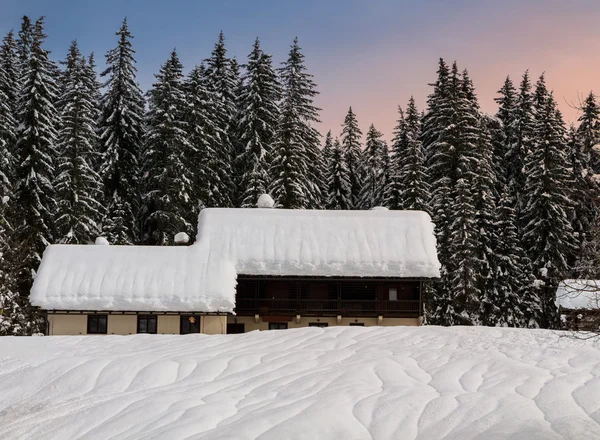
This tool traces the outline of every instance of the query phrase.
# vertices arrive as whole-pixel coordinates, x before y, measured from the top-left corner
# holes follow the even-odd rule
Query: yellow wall
[[[83,335],[87,334],[87,315],[81,315],[48,315],[48,335]]]
[[[288,328],[297,328],[308,327],[310,322],[326,322],[330,326],[349,326],[349,324],[355,322],[362,323],[366,326],[419,326],[419,318],[384,318],[379,324],[377,318],[368,317],[362,318],[342,318],[339,324],[336,317],[306,317],[302,316],[298,324],[295,317],[288,324]],[[236,322],[245,325],[245,332],[256,330],[268,330],[269,326],[269,322],[263,322],[261,317],[256,324],[255,317],[243,317],[227,316],[227,322],[232,323]]]
[[[294,316],[292,321],[288,322],[288,328],[296,328],[307,327],[310,322],[326,322],[330,326],[347,326],[352,322],[364,323],[365,326],[416,326],[420,324],[419,318],[385,318],[380,322],[375,318],[342,318],[339,324],[336,317],[302,317],[298,323]],[[268,322],[263,322],[261,317],[256,324],[254,317],[240,317],[219,315],[221,316],[201,316],[200,332],[206,334],[225,334],[227,323],[244,323],[246,332],[256,330],[268,330],[269,326]],[[87,335],[87,314],[48,314],[49,335]],[[108,315],[108,322],[107,333],[115,335],[137,334],[137,315],[133,314],[117,315]],[[157,333],[162,334],[180,334],[180,315],[157,315]]]
[[[157,334],[180,334],[180,315],[159,315],[157,322]]]
[[[112,335],[122,335],[137,334],[137,315],[108,315],[108,319],[107,334]]]
[[[205,334],[226,334],[227,316],[202,316],[201,326],[200,331]]]

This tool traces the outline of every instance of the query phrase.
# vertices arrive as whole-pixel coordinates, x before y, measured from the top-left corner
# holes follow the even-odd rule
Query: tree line
[[[277,69],[257,38],[243,66],[228,56],[222,32],[210,56],[186,73],[174,49],[160,69],[150,90],[144,95],[138,83],[133,38],[125,19],[116,35],[118,44],[105,54],[106,69],[98,75],[94,55],[84,56],[74,40],[64,61],[54,62],[45,48],[44,17],[34,22],[24,16],[18,33],[8,32],[0,48],[0,334],[30,334],[40,330],[41,320],[26,299],[44,249],[50,243],[90,243],[102,235],[112,244],[172,245],[175,233],[195,234],[198,212],[204,207],[254,207],[261,193],[271,193],[278,207],[292,209],[369,209],[375,206],[429,212],[434,222],[443,277],[426,288],[426,315],[428,323],[552,328],[558,324],[554,302],[557,283],[565,277],[595,276],[598,220],[596,173],[600,172],[600,160],[596,152],[600,113],[593,92],[583,101],[578,126],[567,127],[542,74],[534,84],[526,71],[517,87],[508,77],[498,92],[496,115],[482,113],[469,72],[441,59],[425,112],[420,112],[412,96],[405,108],[398,107],[398,119],[390,146],[373,124],[364,137],[351,107],[338,133],[328,132],[323,142],[316,128],[320,110],[313,103],[318,91],[296,38],[284,63]]]

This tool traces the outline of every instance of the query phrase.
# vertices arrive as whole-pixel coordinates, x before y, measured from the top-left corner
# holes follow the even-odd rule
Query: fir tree
[[[272,66],[272,57],[261,50],[259,40],[256,39],[253,50],[248,57],[244,79],[244,85],[240,94],[240,115],[238,123],[237,137],[242,148],[238,168],[242,172],[240,185],[241,201],[241,207],[254,207],[260,195],[266,193],[269,183],[269,176],[268,171],[279,113],[277,102],[280,97],[280,90],[276,74]]]
[[[322,185],[321,188],[321,193],[326,197],[324,209],[328,206],[329,196],[329,181],[328,177],[331,164],[333,148],[333,139],[332,134],[330,129],[326,134],[323,146],[321,150],[321,161],[323,169],[320,173],[323,176],[327,176],[321,180]]]
[[[17,110],[17,103],[20,85],[20,67],[16,42],[12,29],[3,39],[0,49],[0,68],[3,74],[0,85],[0,89],[5,95],[4,101],[7,105],[13,118],[16,118]]]
[[[571,126],[568,133],[567,140],[567,144],[572,173],[571,174],[572,183],[570,196],[572,203],[572,208],[570,212],[570,220],[578,248],[575,257],[577,261],[584,254],[584,250],[590,240],[590,233],[596,217],[598,213],[597,201],[598,191],[597,183],[593,180],[593,172],[591,164],[591,151],[586,148],[585,144],[574,127],[575,126]],[[581,265],[579,261],[571,262],[575,269]]]
[[[534,144],[526,157],[526,176],[524,217],[525,223],[523,236],[532,261],[533,275],[540,280],[542,312],[539,322],[542,327],[554,326],[556,320],[555,291],[558,284],[568,273],[568,262],[575,249],[573,232],[568,216],[571,205],[569,198],[569,188],[572,182],[565,141],[565,127],[552,95],[547,92],[542,76],[535,91],[536,112],[534,136]]]
[[[336,139],[331,150],[327,173],[328,190],[327,209],[334,210],[346,210],[350,209],[351,203],[350,197],[351,193],[349,174],[344,160],[344,156],[340,142]]]
[[[371,124],[366,136],[366,146],[363,155],[363,168],[365,171],[365,178],[360,195],[359,207],[363,209],[369,209],[375,206],[380,206],[384,203],[385,197],[386,176],[385,175],[386,167],[385,158],[387,151],[387,147],[385,143],[382,139],[382,134]]]
[[[313,99],[317,94],[316,87],[304,64],[304,58],[296,37],[291,48],[288,59],[279,70],[283,89],[283,97],[280,107],[280,115],[270,170],[272,180],[270,190],[278,206],[290,209],[317,207],[321,200],[319,171],[322,166],[320,162],[319,134],[310,123],[319,122],[318,115],[319,109],[313,105]]]
[[[206,85],[214,94],[214,119],[218,125],[219,131],[218,144],[214,146],[214,151],[218,158],[215,162],[220,164],[221,169],[212,171],[216,174],[220,174],[214,190],[217,194],[215,198],[219,200],[218,206],[225,207],[232,206],[235,195],[234,190],[234,183],[232,177],[234,173],[233,161],[236,152],[235,147],[236,143],[235,134],[236,127],[237,101],[236,93],[239,88],[239,80],[236,76],[237,69],[232,67],[232,60],[227,57],[223,33],[221,32],[210,57],[205,60],[206,68],[205,73]]]
[[[358,122],[351,106],[350,107],[342,125],[341,141],[344,153],[344,159],[348,169],[351,188],[351,209],[359,209],[362,186],[365,176],[365,171],[363,168],[361,139],[362,133],[358,125]]]
[[[95,129],[98,134],[99,128],[98,124],[101,118],[102,114],[101,104],[102,100],[101,88],[102,86],[98,80],[96,69],[95,56],[93,52],[89,56],[85,66],[86,78],[84,83],[88,89],[88,94],[92,112],[91,118],[95,123]],[[102,164],[101,144],[99,134],[92,139],[93,143],[93,150],[94,154],[90,158],[90,164],[95,172],[99,172]],[[104,193],[104,188],[99,200],[103,201]]]
[[[35,31],[35,27],[28,16],[23,16],[21,22],[21,26],[16,43],[16,49],[20,71],[20,80],[25,80],[24,76],[27,75],[29,64],[29,59],[31,54]]]
[[[183,87],[183,67],[174,49],[169,59],[161,68],[156,77],[156,81],[149,93],[149,110],[147,118],[147,126],[146,139],[142,162],[144,195],[142,201],[143,241],[149,244],[164,245],[173,243],[173,237],[179,232],[185,232],[191,235],[195,227],[194,220],[191,214],[193,176],[186,163],[191,147],[186,130],[188,125],[184,120],[186,105],[186,99]]]
[[[96,156],[97,136],[96,122],[97,112],[97,104],[93,103],[94,98],[90,93],[93,89],[90,79],[87,62],[80,53],[77,43],[72,42],[66,64],[67,68],[64,76],[63,93],[59,101],[61,112],[60,121],[61,128],[58,134],[58,150],[60,154],[57,161],[58,172],[54,184],[58,200],[58,214],[56,220],[57,233],[56,240],[62,243],[90,243],[100,234],[100,224],[103,214],[103,207],[100,201],[102,195],[101,178],[92,168]]]
[[[387,194],[387,206],[391,209],[418,210],[428,211],[429,187],[424,154],[421,138],[420,116],[412,96],[408,102],[406,117],[399,107],[399,116],[392,145],[391,172],[391,180]]]
[[[220,191],[222,187],[221,182],[227,177],[223,175],[228,168],[222,161],[228,158],[216,153],[221,145],[221,140],[224,135],[215,108],[220,103],[217,95],[207,84],[202,66],[196,66],[191,72],[185,84],[185,88],[188,105],[186,123],[187,121],[189,141],[191,145],[190,156],[187,160],[193,178],[192,195],[194,202],[192,213],[196,218],[199,213],[199,206],[227,206],[229,199]]]
[[[600,140],[600,109],[597,104],[595,96],[591,91],[584,101],[582,108],[582,115],[578,118],[579,126],[577,130],[577,134],[582,144],[582,154],[590,156],[590,166],[594,174],[600,174],[600,153],[593,148]]]
[[[19,110],[18,115],[17,147],[19,154],[16,170],[15,235],[16,254],[13,261],[18,261],[17,291],[25,297],[29,292],[34,274],[41,260],[41,256],[47,245],[54,240],[54,217],[56,213],[55,192],[52,183],[55,171],[56,145],[56,130],[55,126],[58,116],[53,103],[56,98],[57,90],[52,73],[54,68],[43,45],[46,36],[43,31],[43,18],[36,21],[27,73],[24,77],[25,82],[20,95],[18,105]]]
[[[496,116],[501,123],[502,137],[502,142],[494,142],[494,147],[495,167],[502,184],[506,184],[510,181],[512,182],[511,186],[514,187],[515,183],[516,165],[514,161],[518,163],[522,163],[522,156],[518,150],[517,113],[517,92],[511,79],[507,77],[502,87],[498,92],[500,96],[495,99],[499,106]]]
[[[506,153],[507,179],[507,184],[511,194],[515,201],[517,223],[520,230],[523,228],[525,220],[523,218],[525,206],[525,199],[524,201],[526,176],[524,172],[526,155],[533,148],[534,130],[534,118],[533,97],[531,91],[531,85],[528,72],[525,73],[520,84],[515,111],[515,143],[511,145]]]
[[[139,159],[142,139],[142,120],[144,112],[144,102],[142,93],[136,81],[135,52],[132,47],[131,37],[126,18],[116,34],[119,38],[117,47],[108,51],[106,58],[107,68],[101,75],[109,77],[105,84],[106,92],[102,100],[102,115],[100,123],[102,162],[99,172],[104,183],[107,214],[103,222],[103,233],[110,242],[116,244],[133,244],[137,234],[136,215],[139,203],[138,188]]]

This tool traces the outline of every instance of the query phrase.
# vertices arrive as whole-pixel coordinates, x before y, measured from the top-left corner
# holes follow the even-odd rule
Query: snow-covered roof
[[[580,309],[600,309],[600,280],[568,279],[561,282],[558,287],[556,294],[556,305],[565,309],[577,310]]]
[[[213,311],[231,312],[235,305],[236,275],[383,277],[410,278],[434,278],[439,276],[439,264],[431,219],[426,213],[415,211],[346,211],[209,208],[200,213],[198,239],[192,246],[182,247],[53,245],[47,248],[31,292],[32,304],[47,309],[76,310]]]

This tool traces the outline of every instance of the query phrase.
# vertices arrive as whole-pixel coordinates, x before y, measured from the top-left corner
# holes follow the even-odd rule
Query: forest
[[[223,32],[206,59],[185,70],[175,49],[167,56],[147,93],[138,84],[133,36],[125,19],[116,33],[115,46],[105,53],[106,70],[99,72],[94,54],[83,54],[74,40],[65,60],[53,60],[45,46],[44,19],[23,18],[18,31],[6,34],[0,47],[0,334],[22,335],[39,333],[43,320],[28,301],[28,293],[45,248],[50,243],[87,244],[102,236],[112,245],[173,245],[175,233],[185,232],[193,238],[199,211],[205,207],[255,207],[260,194],[270,193],[278,208],[348,210],[383,206],[393,210],[424,210],[430,214],[435,226],[442,278],[428,284],[426,295],[427,324],[554,328],[560,325],[555,304],[557,283],[566,278],[596,278],[600,248],[598,194],[600,110],[592,91],[580,103],[578,123],[567,125],[543,74],[534,78],[529,72],[498,85],[496,114],[481,111],[474,85],[467,70],[441,59],[424,109],[418,109],[413,98],[399,106],[394,136],[388,143],[374,125],[362,134],[354,111],[349,108],[341,127],[322,136],[317,129],[320,109],[314,104],[318,86],[309,71],[298,39],[293,40],[286,60],[278,66],[255,39],[243,64],[228,56]]]

